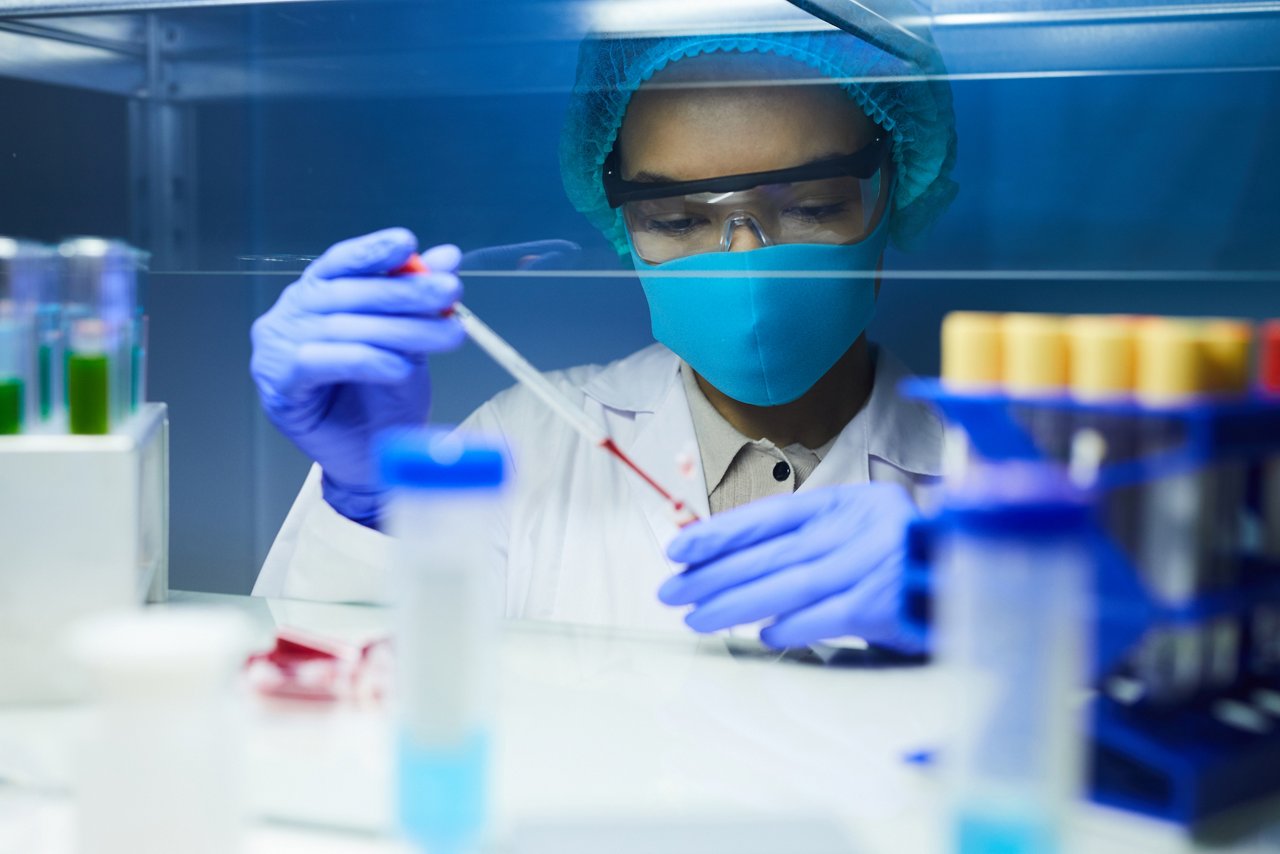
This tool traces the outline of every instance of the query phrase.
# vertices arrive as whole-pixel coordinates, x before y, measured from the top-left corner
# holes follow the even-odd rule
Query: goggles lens
[[[753,240],[753,246],[800,243],[849,244],[862,240],[873,231],[883,213],[886,190],[882,169],[866,179],[849,176],[764,185],[737,192],[720,193],[708,192],[627,202],[622,205],[625,220],[637,253],[648,263],[660,263],[682,257],[731,249],[738,238]]]

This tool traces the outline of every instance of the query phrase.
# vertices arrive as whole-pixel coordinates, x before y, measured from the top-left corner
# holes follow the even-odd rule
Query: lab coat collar
[[[881,459],[902,470],[918,476],[938,477],[942,475],[943,426],[937,414],[926,403],[902,397],[898,389],[902,381],[910,376],[910,372],[900,360],[883,346],[875,345],[876,359],[875,382],[867,404],[850,425],[860,420],[865,431],[867,456]]]
[[[650,413],[657,411],[668,396],[671,385],[678,380],[679,358],[662,344],[654,344],[610,364],[601,370],[582,387],[583,392],[606,407],[623,412]]]

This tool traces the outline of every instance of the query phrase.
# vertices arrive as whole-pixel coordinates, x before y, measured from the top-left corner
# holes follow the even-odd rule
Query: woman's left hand
[[[923,642],[902,627],[899,616],[907,527],[918,515],[905,489],[892,483],[839,486],[768,498],[719,514],[685,529],[668,546],[669,558],[687,565],[687,569],[667,580],[659,590],[660,601],[673,606],[694,605],[685,622],[698,632],[711,632],[737,625],[772,619],[759,636],[764,643],[775,648],[795,647],[851,634],[877,644],[912,653],[924,651]]]

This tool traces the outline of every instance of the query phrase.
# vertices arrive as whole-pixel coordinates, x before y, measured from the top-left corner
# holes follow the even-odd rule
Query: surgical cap
[[[889,226],[892,243],[907,249],[954,199],[958,187],[949,177],[955,158],[956,138],[949,85],[934,74],[922,79],[920,68],[843,31],[830,31],[644,38],[588,37],[580,47],[577,78],[560,146],[561,175],[570,201],[625,255],[629,248],[621,211],[608,207],[602,181],[602,166],[613,148],[631,97],[640,86],[665,67],[683,58],[719,52],[764,53],[796,61],[837,82],[870,119],[892,135],[896,180]]]

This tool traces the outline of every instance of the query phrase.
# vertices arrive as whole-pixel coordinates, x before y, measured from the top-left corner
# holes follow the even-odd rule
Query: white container
[[[1048,480],[1041,486],[1037,471],[1010,472],[1007,467],[992,467],[996,493],[951,498],[942,514],[937,566],[940,662],[956,677],[954,699],[960,721],[959,738],[943,752],[949,792],[953,850],[967,854],[997,850],[1011,854],[1050,854],[1063,849],[1064,812],[1082,790],[1084,740],[1078,705],[1084,687],[1088,648],[1088,591],[1093,576],[1086,508],[1052,485],[1052,469],[1042,469]]]
[[[101,616],[76,627],[69,646],[89,674],[92,700],[76,780],[78,850],[83,854],[231,854],[242,848],[245,739],[241,687],[233,678],[243,665],[250,635],[248,623],[239,612],[183,607]]]
[[[396,659],[395,703],[398,725],[396,748],[398,807],[401,828],[410,841],[427,852],[461,852],[477,849],[483,842],[489,809],[489,776],[497,627],[502,608],[499,557],[493,548],[492,524],[496,524],[505,471],[504,459],[495,445],[422,430],[385,442],[379,459],[384,483],[392,489],[384,529],[396,539],[392,597],[397,612],[394,651]]]
[[[168,584],[168,413],[164,404],[148,404],[117,433],[103,436],[31,435],[0,437],[0,626],[0,702],[71,700],[80,694],[80,681],[59,643],[68,626],[86,616],[166,599]]]

